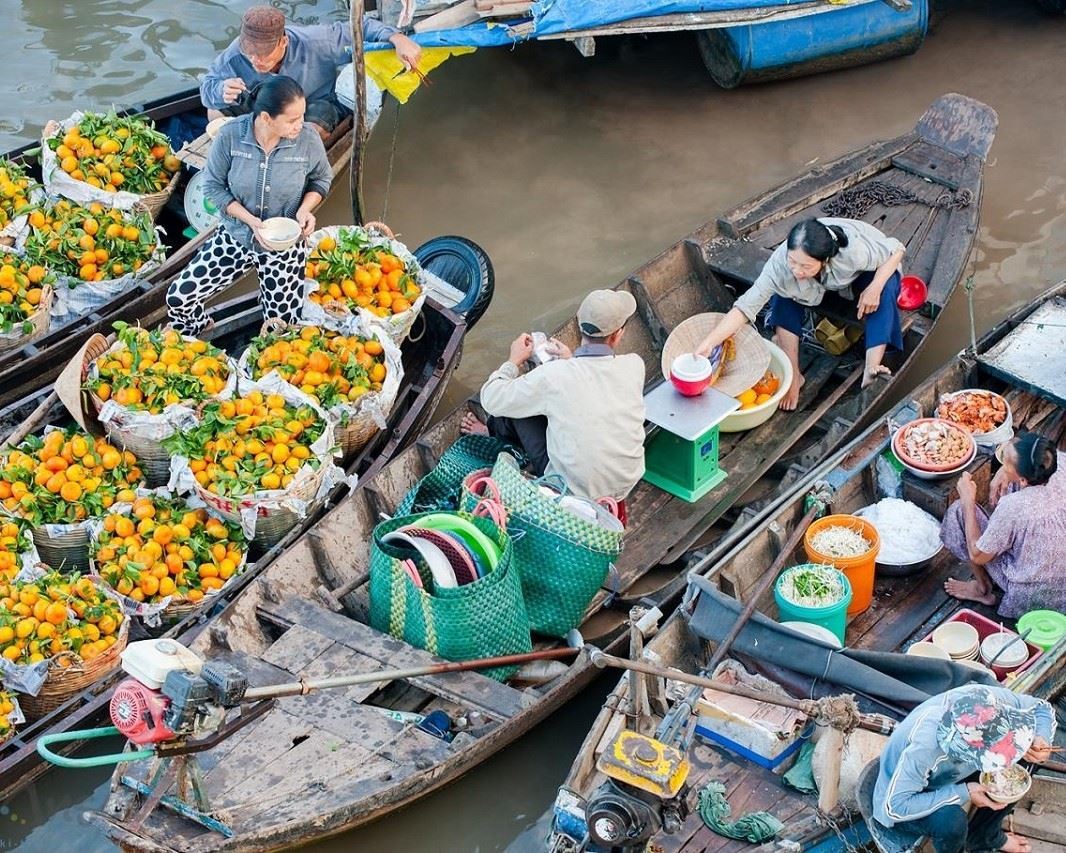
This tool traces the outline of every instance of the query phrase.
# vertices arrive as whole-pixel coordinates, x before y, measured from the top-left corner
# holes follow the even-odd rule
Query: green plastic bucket
[[[1018,620],[1017,626],[1019,633],[1030,631],[1027,641],[1038,646],[1046,652],[1053,648],[1066,634],[1066,615],[1053,610],[1035,610],[1027,613]]]
[[[844,646],[847,621],[847,610],[852,598],[852,589],[847,577],[843,572],[834,569],[844,588],[845,594],[839,602],[823,607],[809,607],[792,602],[784,598],[780,590],[782,583],[794,571],[813,566],[815,564],[805,564],[785,570],[774,585],[774,596],[779,612],[779,621],[799,621],[822,626],[831,631]],[[824,566],[817,566],[821,568],[831,568]]]

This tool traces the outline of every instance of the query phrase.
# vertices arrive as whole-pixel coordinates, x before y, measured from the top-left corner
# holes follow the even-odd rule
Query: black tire
[[[464,237],[450,235],[432,239],[415,249],[414,254],[420,265],[464,293],[464,298],[452,309],[465,317],[468,329],[473,328],[490,305],[494,292],[494,270],[489,256],[479,245]]]
[[[1066,0],[1036,0],[1037,5],[1045,12],[1050,14],[1061,15],[1066,14]]]

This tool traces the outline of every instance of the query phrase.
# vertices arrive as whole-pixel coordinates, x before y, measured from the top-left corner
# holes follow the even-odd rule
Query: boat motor
[[[627,730],[618,733],[601,755],[596,768],[609,778],[591,794],[585,807],[586,824],[591,849],[622,853],[643,850],[648,842],[660,829],[668,833],[678,832],[687,814],[685,799],[687,792],[686,782],[692,766],[682,752],[650,737]]]

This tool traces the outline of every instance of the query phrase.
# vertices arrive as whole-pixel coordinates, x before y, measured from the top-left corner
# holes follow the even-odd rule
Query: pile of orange
[[[377,339],[345,335],[316,326],[306,326],[301,328],[266,334],[252,340],[248,356],[252,378],[257,380],[274,370],[290,384],[316,399],[328,409],[338,404],[354,402],[368,392],[380,391],[387,372],[382,344]]]
[[[14,163],[5,158],[0,158],[0,229],[4,228],[14,219],[26,212],[30,204],[29,197],[36,185],[28,175],[24,167]]]
[[[84,208],[64,199],[30,213],[31,234],[27,239],[24,251],[29,262],[60,275],[84,281],[103,281],[138,272],[157,252],[156,234],[150,216],[145,211],[124,211],[106,207],[96,201]]]
[[[125,616],[116,600],[104,594],[100,587],[89,578],[51,572],[36,581],[0,584],[0,655],[10,662],[21,665],[37,663],[67,651],[73,652],[84,661],[90,661],[106,651],[116,642]],[[73,663],[68,655],[57,660],[58,665],[65,667]]]
[[[305,465],[317,470],[322,462],[311,451],[311,446],[324,432],[326,425],[318,412],[309,405],[297,407],[288,403],[279,394],[264,394],[257,390],[238,398],[209,402],[203,407],[200,426],[193,430],[172,435],[162,442],[170,454],[186,456],[196,481],[207,491],[221,496],[234,497],[288,488],[297,472]]]
[[[21,555],[29,548],[30,544],[28,529],[19,521],[12,519],[4,519],[0,524],[0,582],[12,581],[21,569],[20,560]]]
[[[51,523],[75,523],[91,517],[101,517],[115,501],[133,501],[135,487],[141,484],[142,475],[132,452],[119,450],[102,438],[95,438],[79,430],[53,430],[43,437],[31,436],[6,454],[0,463],[0,500],[5,508],[36,525]]]
[[[383,247],[374,247],[355,230],[342,230],[338,239],[328,236],[322,237],[310,253],[305,272],[306,277],[318,281],[319,289],[309,295],[311,300],[326,307],[341,307],[351,311],[362,308],[378,316],[385,317],[408,311],[422,291],[401,259]]]
[[[180,170],[181,162],[173,153],[168,137],[154,129],[150,122],[136,117],[119,117],[114,112],[106,114],[85,113],[77,125],[47,140],[47,144],[55,153],[61,169],[72,178],[108,192],[121,190],[138,194],[152,194],[166,188],[174,174]]]
[[[110,399],[129,409],[158,414],[171,404],[200,402],[222,391],[229,377],[230,365],[222,351],[202,340],[186,339],[173,330],[148,330],[116,323],[118,344],[98,359],[88,386],[103,402]]]
[[[780,387],[780,379],[771,370],[767,370],[763,377],[752,387],[739,394],[736,398],[741,404],[740,410],[749,409],[762,404],[770,400]]]
[[[155,603],[168,597],[191,602],[201,601],[207,592],[221,588],[241,567],[247,546],[239,528],[210,516],[205,509],[191,509],[181,500],[141,497],[134,502],[130,514],[112,513],[104,517],[102,530],[94,542],[92,553],[97,572],[106,583],[120,594],[141,602]]]
[[[2,743],[11,737],[15,731],[14,726],[15,724],[12,718],[15,708],[15,703],[13,694],[0,688],[0,743]]]
[[[19,328],[28,335],[30,329],[21,327],[38,311],[43,297],[43,286],[52,283],[54,276],[41,265],[32,263],[24,257],[7,252],[0,252],[0,332],[8,332],[15,328]]]

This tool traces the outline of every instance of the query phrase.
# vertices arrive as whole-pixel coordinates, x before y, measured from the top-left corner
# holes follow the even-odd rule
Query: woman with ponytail
[[[863,321],[866,351],[863,387],[869,385],[877,376],[891,373],[881,362],[888,346],[903,350],[900,316],[896,303],[900,279],[899,268],[905,249],[902,243],[861,220],[837,218],[803,220],[792,228],[785,242],[776,248],[751,288],[735,301],[734,306],[696,350],[706,356],[748,322],[753,322],[767,302],[771,303],[767,324],[774,328],[774,341],[785,351],[793,366],[793,383],[781,402],[780,409],[795,410],[804,378],[799,367],[799,347],[807,308],[821,305],[826,298],[847,300],[846,310],[854,311],[857,319]]]
[[[251,112],[230,121],[220,130],[211,147],[206,164],[205,195],[221,212],[219,226],[168,290],[166,298],[171,325],[182,334],[196,336],[209,324],[204,304],[254,267],[258,275],[263,316],[293,323],[300,316],[303,299],[303,281],[308,251],[305,239],[315,228],[314,208],[328,193],[333,175],[319,133],[304,122],[306,102],[302,88],[289,77],[275,75],[251,90]],[[260,242],[260,229],[264,220],[275,217],[294,218],[301,228],[301,239],[287,251],[271,251]]]
[[[999,600],[999,615],[1015,619],[1031,609],[1049,609],[1066,612],[1066,496],[1066,457],[1048,440],[1034,433],[1022,432],[997,448],[996,457],[1003,465],[990,484],[990,515],[976,501],[976,485],[968,472],[963,472],[957,485],[959,500],[948,508],[941,530],[942,541],[956,557],[971,566],[974,579],[965,581],[951,578],[944,585],[949,596],[993,606]]]

